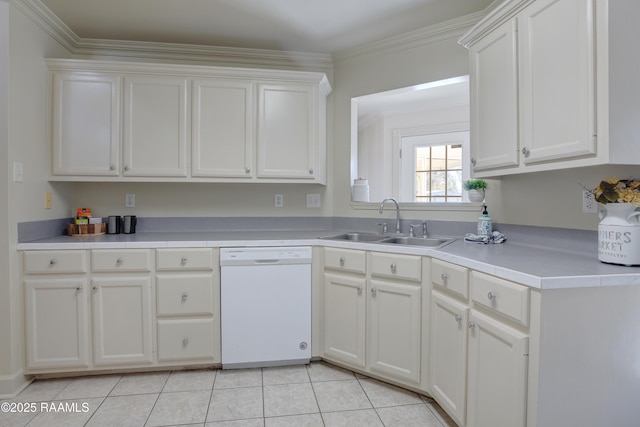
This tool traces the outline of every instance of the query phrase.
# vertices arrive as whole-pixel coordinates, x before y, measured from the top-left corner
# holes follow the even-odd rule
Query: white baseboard
[[[7,399],[12,398],[16,396],[34,380],[34,379],[25,377],[23,371],[19,369],[19,371],[11,375],[0,375],[0,399]]]

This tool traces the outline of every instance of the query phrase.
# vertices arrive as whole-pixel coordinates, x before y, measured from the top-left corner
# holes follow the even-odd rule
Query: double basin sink
[[[414,246],[418,246],[436,248],[440,248],[456,240],[456,238],[442,237],[428,237],[424,238],[420,237],[414,237],[399,235],[388,235],[365,232],[351,232],[333,236],[325,237],[322,239],[344,241],[351,241],[388,244]]]

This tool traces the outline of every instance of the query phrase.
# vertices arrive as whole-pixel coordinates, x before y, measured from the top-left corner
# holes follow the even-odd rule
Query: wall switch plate
[[[309,208],[320,208],[321,206],[321,198],[320,194],[307,194],[306,197],[306,207]]]
[[[135,194],[126,194],[125,197],[125,207],[130,208],[136,207],[135,206]]]
[[[274,205],[276,208],[280,208],[284,206],[283,195],[281,194],[276,194],[274,197]]]
[[[24,163],[15,161],[14,163],[13,161],[13,182],[20,183],[22,183],[24,179],[24,173],[23,164]]]
[[[583,190],[582,195],[583,209],[583,213],[597,213],[598,209],[597,208],[597,202],[595,201],[593,192],[589,190]]]
[[[45,192],[45,200],[44,204],[45,209],[52,209],[52,193],[50,192]]]

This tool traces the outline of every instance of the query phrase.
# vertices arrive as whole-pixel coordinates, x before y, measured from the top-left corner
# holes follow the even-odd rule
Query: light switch
[[[24,174],[23,163],[21,162],[17,162],[17,161],[13,163],[13,182],[20,183],[22,183],[24,179]]]

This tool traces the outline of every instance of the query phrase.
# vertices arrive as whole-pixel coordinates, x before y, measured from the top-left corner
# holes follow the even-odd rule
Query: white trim
[[[0,399],[10,399],[16,396],[30,384],[33,380],[33,378],[28,378],[24,376],[24,373],[21,368],[20,370],[11,375],[4,375],[0,376]]]

